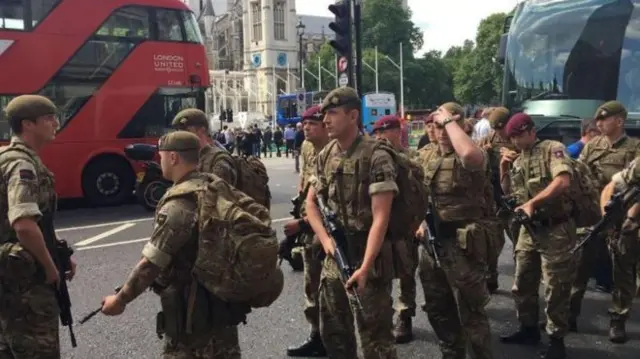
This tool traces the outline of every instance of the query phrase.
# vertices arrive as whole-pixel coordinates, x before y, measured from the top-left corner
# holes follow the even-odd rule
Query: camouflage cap
[[[200,141],[198,137],[190,132],[186,131],[173,131],[163,136],[159,139],[158,146],[158,151],[174,151],[178,152],[191,151],[200,151]]]
[[[191,126],[203,127],[209,129],[209,122],[205,113],[198,109],[191,108],[189,109],[185,109],[179,112],[175,117],[172,122],[172,127],[176,129],[183,130]]]
[[[325,112],[330,109],[339,107],[349,105],[360,108],[361,104],[361,100],[356,90],[350,87],[341,87],[333,90],[325,97],[321,106],[321,111]]]
[[[458,120],[456,121],[460,126],[464,126],[464,115],[465,115],[463,107],[457,103],[453,102],[449,102],[439,106],[441,107],[448,111],[451,115],[456,116],[456,115],[460,116]]]
[[[4,110],[9,121],[15,121],[27,119],[31,119],[34,120],[41,116],[54,115],[57,113],[57,107],[51,100],[43,96],[37,95],[21,95],[11,100],[6,106]]]
[[[510,112],[507,108],[503,107],[493,108],[488,117],[488,120],[492,128],[498,130],[504,128],[509,120]]]
[[[609,101],[599,107],[596,112],[594,116],[595,121],[602,120],[612,116],[621,115],[626,118],[627,110],[623,104],[617,101]]]

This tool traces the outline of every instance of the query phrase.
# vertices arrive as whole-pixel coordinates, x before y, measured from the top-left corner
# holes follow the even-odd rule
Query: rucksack
[[[266,307],[272,304],[282,292],[284,283],[283,273],[277,264],[279,245],[275,231],[271,227],[272,223],[269,210],[247,195],[217,176],[202,174],[206,178],[200,186],[177,185],[169,189],[163,201],[174,196],[195,195],[197,203],[198,233],[198,249],[192,273],[197,282],[223,301],[230,303],[242,303],[254,308]]]
[[[389,223],[387,232],[392,239],[401,239],[412,238],[425,217],[426,209],[428,206],[428,194],[424,182],[424,172],[421,166],[407,155],[396,150],[388,142],[372,139],[363,139],[363,145],[367,146],[363,154],[363,166],[361,166],[360,180],[366,183],[370,183],[370,169],[371,165],[370,161],[375,150],[380,149],[387,151],[391,156],[396,165],[397,171],[396,181],[399,191],[393,200]]]
[[[572,163],[573,175],[569,191],[569,195],[573,203],[573,208],[572,217],[575,219],[577,228],[584,227],[589,227],[595,225],[602,217],[600,205],[600,193],[598,189],[598,181],[589,168],[585,163],[579,160],[569,159]]]
[[[268,185],[269,177],[266,168],[260,159],[253,156],[246,157],[237,155],[233,155],[226,152],[220,151],[214,155],[214,163],[218,160],[217,156],[221,154],[227,154],[232,158],[237,174],[237,179],[236,188],[244,193],[266,208],[270,210],[271,193]]]

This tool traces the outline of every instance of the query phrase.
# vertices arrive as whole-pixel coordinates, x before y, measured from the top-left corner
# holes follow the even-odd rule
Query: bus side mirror
[[[496,57],[497,62],[504,66],[505,63],[506,53],[508,37],[508,33],[505,33],[501,35],[498,49]]]

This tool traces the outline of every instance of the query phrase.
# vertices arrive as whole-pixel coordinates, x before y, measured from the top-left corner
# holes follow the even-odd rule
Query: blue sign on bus
[[[371,133],[374,122],[381,117],[388,115],[396,114],[397,110],[395,96],[393,93],[385,92],[380,92],[376,93],[369,93],[364,95],[362,101],[362,119],[364,128],[367,133]]]

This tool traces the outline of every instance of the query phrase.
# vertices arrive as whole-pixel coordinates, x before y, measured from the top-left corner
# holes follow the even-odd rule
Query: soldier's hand
[[[69,260],[69,262],[70,270],[65,273],[65,276],[66,280],[71,281],[74,277],[76,273],[77,264],[75,262],[71,257]]]
[[[420,239],[425,237],[425,231],[422,225],[420,226],[419,226],[415,233],[415,237]]]
[[[346,282],[345,287],[348,290],[352,290],[355,284],[357,291],[361,294],[364,290],[366,286],[368,275],[368,270],[363,270],[363,268],[358,268],[353,274]]]
[[[516,208],[515,211],[522,210],[530,219],[534,211],[534,209],[533,205],[531,201],[527,201],[527,202],[523,204],[523,205]]]
[[[124,312],[126,305],[117,298],[117,295],[109,295],[103,299],[102,307],[101,312],[106,315],[113,316],[122,314]]]
[[[300,227],[298,221],[299,220],[291,220],[284,225],[284,232],[286,236],[291,236],[295,235],[300,232]]]
[[[47,284],[55,284],[57,288],[59,284],[60,277],[59,276],[59,272],[55,266],[49,266],[45,268],[45,280]]]

